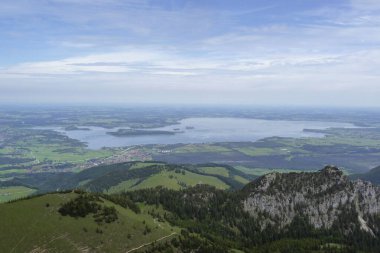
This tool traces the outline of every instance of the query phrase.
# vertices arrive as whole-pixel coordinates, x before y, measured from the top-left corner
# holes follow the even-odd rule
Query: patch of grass
[[[243,184],[246,184],[250,182],[249,180],[238,175],[235,175],[234,178],[235,180]]]
[[[115,193],[119,193],[125,191],[126,191],[134,186],[139,180],[140,179],[131,179],[122,182],[114,186],[110,187],[106,193],[110,194]]]
[[[138,169],[144,168],[150,166],[157,165],[161,165],[161,163],[157,163],[151,162],[153,163],[147,162],[136,162],[138,163],[134,163],[129,169],[129,170]],[[163,163],[162,165],[164,165]]]
[[[103,149],[105,150],[90,150],[79,148],[73,148],[76,149],[70,152],[62,151],[62,147],[58,145],[54,144],[52,145],[38,145],[29,147],[30,153],[30,157],[35,158],[38,162],[47,161],[60,162],[64,162],[79,163],[84,162],[90,159],[106,157],[111,156],[112,152],[109,150]]]
[[[208,152],[231,152],[232,150],[225,147],[215,145],[205,144],[189,144],[177,148],[175,149],[174,150],[175,153],[189,153]]]
[[[279,168],[279,169],[258,168],[250,168],[242,166],[235,166],[236,169],[248,174],[256,176],[261,176],[269,173],[276,172],[282,173],[297,172],[301,172],[301,170],[283,169]]]
[[[36,190],[34,189],[22,186],[12,186],[10,187],[4,187],[0,188],[0,203],[6,202],[8,201],[17,199],[25,197],[30,195],[36,192]]]
[[[227,169],[224,167],[200,167],[199,170],[200,171],[204,173],[215,175],[219,175],[225,177],[229,177],[229,173]]]
[[[137,185],[128,190],[133,190],[149,188],[154,188],[158,186],[163,186],[167,188],[172,189],[178,190],[182,188],[190,186],[194,186],[198,184],[207,184],[215,187],[219,189],[228,189],[229,186],[217,178],[212,176],[207,176],[194,173],[187,171],[186,170],[185,174],[180,173],[176,173],[173,171],[163,171],[159,173],[151,176]]]
[[[4,176],[8,174],[16,173],[20,174],[25,173],[27,173],[27,170],[25,169],[11,169],[7,170],[1,170],[0,172],[0,176]]]
[[[87,180],[80,181],[78,184],[78,186],[83,186],[87,183],[91,181],[91,179],[85,179]]]
[[[276,152],[274,149],[270,148],[263,148],[247,147],[244,147],[240,148],[236,148],[236,150],[240,152],[249,156],[256,156],[271,155]]]
[[[14,149],[10,147],[5,147],[7,148],[0,148],[0,154],[5,155],[11,154],[15,152],[15,151]]]
[[[174,232],[179,232],[178,228],[172,226],[166,222],[160,222],[148,214],[148,210],[156,209],[155,207],[144,205],[140,206],[142,212],[138,214],[106,200],[101,204],[106,206],[115,207],[119,218],[117,221],[100,225],[96,223],[91,214],[83,218],[75,218],[68,216],[61,216],[57,211],[61,204],[66,202],[78,196],[72,192],[67,194],[50,194],[30,199],[0,205],[0,215],[2,218],[2,224],[0,227],[0,231],[2,242],[0,245],[0,252],[30,252],[34,250],[39,252],[43,251],[50,252],[83,252],[87,250],[91,252],[125,252],[146,243],[152,242],[164,236],[169,235]],[[150,233],[143,234],[147,226],[150,229]],[[160,212],[159,207],[156,212]]]

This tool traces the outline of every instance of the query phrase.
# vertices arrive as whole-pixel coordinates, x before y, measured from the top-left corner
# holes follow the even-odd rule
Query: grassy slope
[[[159,186],[177,190],[182,188],[199,184],[207,184],[220,189],[236,188],[239,184],[243,185],[249,181],[244,178],[245,174],[238,171],[221,166],[202,166],[196,167],[192,166],[188,167],[187,166],[173,165],[163,163],[145,162],[136,162],[130,164],[130,166],[122,165],[114,165],[108,169],[104,166],[104,171],[111,171],[111,169],[119,170],[121,172],[115,175],[111,173],[105,174],[100,174],[95,176],[94,181],[86,181],[87,185],[82,182],[82,186],[89,191],[89,185],[95,185],[99,186],[99,180],[104,181],[106,178],[109,183],[107,188],[105,185],[102,191],[108,193],[113,193],[148,188],[153,188]],[[120,178],[126,178],[120,181],[113,179],[118,179]],[[127,177],[128,174],[134,177]],[[147,171],[152,171],[152,173],[148,173]],[[121,168],[123,166],[126,168]]]
[[[248,179],[241,177],[243,176],[235,175],[234,178],[235,180],[243,184],[246,184],[250,182]]]
[[[0,203],[6,202],[11,200],[20,198],[25,197],[32,194],[37,191],[35,189],[29,188],[22,186],[11,186],[9,187],[1,187],[0,190]]]
[[[177,190],[182,188],[181,184],[185,184],[187,186],[194,186],[198,184],[207,184],[215,187],[219,189],[228,189],[229,186],[217,178],[210,176],[201,175],[187,171],[186,170],[185,174],[180,173],[176,173],[173,171],[164,171],[154,175],[143,181],[139,184],[129,189],[130,190],[134,190],[148,188],[153,188],[157,186],[163,186],[167,188]]]
[[[244,173],[251,175],[258,176],[262,176],[269,173],[276,172],[284,173],[295,172],[300,172],[300,170],[282,169],[276,169],[258,168],[250,168],[242,166],[235,166],[236,169]]]
[[[160,165],[165,163],[153,162],[137,162],[133,164],[130,168],[130,170],[143,168],[154,165]]]
[[[109,194],[122,192],[127,190],[134,186],[137,182],[138,184],[139,179],[131,179],[122,182],[114,186],[113,186],[106,191],[105,192]]]
[[[66,202],[77,194],[70,193],[68,194],[50,194],[30,199],[0,205],[0,215],[2,218],[2,224],[0,227],[0,252],[29,252],[33,250],[41,253],[44,249],[48,252],[81,252],[89,248],[93,252],[124,252],[129,249],[137,247],[145,243],[149,243],[162,237],[180,231],[176,228],[172,227],[167,223],[155,221],[152,216],[148,215],[147,211],[156,207],[142,206],[142,213],[137,215],[129,209],[125,209],[108,201],[104,201],[104,205],[111,206],[115,206],[118,212],[119,219],[114,223],[99,225],[95,223],[91,215],[84,218],[74,218],[61,216],[57,211],[62,202]],[[145,236],[143,233],[146,225],[153,231]],[[104,233],[96,233],[97,228],[101,229]],[[162,212],[162,208],[155,211]],[[49,203],[48,208],[45,204]]]
[[[220,167],[217,166],[213,167],[200,167],[199,169],[200,171],[208,174],[224,176],[225,177],[229,177],[229,173],[227,169],[224,167]]]
[[[21,177],[16,179],[13,185],[25,186],[38,189],[41,192],[51,192],[57,189],[66,189],[83,188],[89,191],[95,191],[109,193],[115,193],[124,191],[162,186],[172,189],[180,189],[189,186],[193,186],[197,184],[207,184],[220,189],[239,188],[248,182],[250,176],[230,167],[221,165],[205,164],[197,166],[191,165],[186,166],[178,165],[174,165],[157,162],[129,162],[117,164],[107,165],[103,165],[87,169],[77,173],[68,173],[60,175],[56,174],[31,174],[26,177]],[[0,194],[0,202],[20,198],[29,194],[20,195],[16,194],[12,192],[7,192],[7,198],[1,201],[1,191]]]

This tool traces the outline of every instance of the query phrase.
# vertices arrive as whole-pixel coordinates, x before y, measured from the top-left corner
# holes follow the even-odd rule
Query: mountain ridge
[[[247,184],[240,190],[224,190],[203,184],[187,187],[177,190],[163,187],[149,188],[110,194],[80,190],[43,195],[0,205],[0,212],[5,217],[11,216],[18,212],[20,216],[32,214],[34,218],[44,219],[47,214],[54,223],[39,232],[31,245],[19,245],[20,248],[32,250],[36,247],[44,249],[54,232],[56,225],[69,241],[73,241],[96,252],[102,252],[96,249],[113,249],[109,252],[120,252],[115,249],[140,247],[129,240],[125,246],[122,236],[126,228],[130,231],[124,236],[145,235],[140,239],[141,252],[234,252],[238,251],[255,253],[276,252],[310,252],[317,253],[366,252],[377,253],[380,246],[380,187],[361,180],[352,181],[334,166],[328,166],[318,172],[285,173],[271,173],[258,178]],[[6,230],[21,236],[26,236],[25,231],[16,226],[9,220],[4,220],[2,236],[8,237]],[[172,234],[172,230],[179,232],[170,240],[150,245],[152,240],[144,236],[153,231],[156,239]],[[122,225],[128,220],[137,222],[136,228]],[[101,238],[112,238],[112,233],[117,233],[119,239],[105,241]],[[70,247],[66,242],[60,242],[59,247],[65,248]],[[81,236],[91,236],[85,242],[80,241]],[[15,246],[4,243],[5,250]],[[167,228],[164,232],[159,228],[165,223]],[[25,220],[23,224],[27,227],[31,220]],[[146,226],[145,221],[151,225]]]
[[[248,184],[243,190],[246,191],[251,191],[244,201],[244,209],[252,215],[256,217],[261,213],[267,213],[269,217],[262,222],[263,228],[269,224],[283,227],[290,224],[296,215],[303,214],[307,216],[311,224],[316,228],[331,229],[338,221],[339,215],[348,210],[357,213],[357,221],[352,222],[360,224],[360,228],[374,236],[379,232],[380,227],[373,224],[369,225],[371,217],[378,215],[380,212],[380,188],[371,183],[359,179],[351,182],[336,166],[327,166],[318,172],[298,173],[271,173],[263,176]]]

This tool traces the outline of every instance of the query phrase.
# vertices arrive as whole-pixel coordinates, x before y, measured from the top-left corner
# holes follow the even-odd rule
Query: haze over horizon
[[[370,0],[304,1],[300,0],[238,1],[219,0],[209,1],[161,0],[157,1],[141,0],[12,0],[3,0],[0,5],[0,103],[61,104],[131,104],[135,103],[158,104],[214,104],[324,106],[364,106],[379,107],[380,81],[380,1]]]

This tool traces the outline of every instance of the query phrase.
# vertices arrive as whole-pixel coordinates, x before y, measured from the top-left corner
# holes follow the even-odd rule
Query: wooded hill
[[[377,252],[380,247],[380,197],[380,188],[367,182],[352,182],[335,167],[327,167],[319,172],[307,173],[272,173],[259,178],[248,184],[240,190],[225,190],[204,184],[198,184],[194,187],[188,187],[178,190],[161,187],[141,189],[112,194],[98,193],[90,193],[80,190],[63,192],[33,197],[0,205],[0,214],[3,220],[0,232],[2,242],[0,248],[0,252],[55,252],[59,251],[70,252],[250,252],[317,252],[321,253],[342,252]],[[286,218],[275,214],[280,211],[286,213]],[[328,217],[326,221],[317,217]],[[308,212],[314,208],[318,212]],[[288,204],[289,199],[295,204]],[[322,208],[327,203],[332,205]]]

